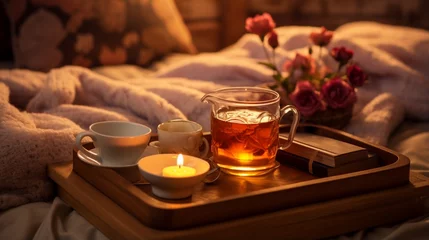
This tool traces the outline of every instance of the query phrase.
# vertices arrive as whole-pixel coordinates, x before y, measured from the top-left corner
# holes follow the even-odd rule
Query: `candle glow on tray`
[[[196,174],[196,170],[194,168],[186,166],[183,166],[184,162],[184,158],[182,154],[179,154],[177,158],[177,165],[175,166],[170,166],[163,168],[162,173],[163,176],[166,177],[173,177],[177,178],[190,177],[195,175]]]

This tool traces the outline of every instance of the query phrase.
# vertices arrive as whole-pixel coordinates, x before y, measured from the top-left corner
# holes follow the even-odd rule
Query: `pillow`
[[[46,71],[52,68],[70,64],[90,67],[104,65],[135,64],[144,66],[150,64],[153,60],[172,52],[196,53],[189,31],[184,24],[173,0],[5,0],[11,23],[12,41],[16,67],[22,67],[37,70]]]

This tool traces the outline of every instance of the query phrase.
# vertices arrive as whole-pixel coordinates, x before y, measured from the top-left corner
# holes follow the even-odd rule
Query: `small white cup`
[[[85,155],[100,163],[100,165],[117,166],[124,166],[135,165],[139,160],[143,154],[147,146],[151,136],[151,129],[148,127],[137,123],[116,121],[106,121],[92,124],[89,128],[89,131],[81,132],[76,137],[76,147]],[[81,140],[87,136],[91,138],[96,148],[98,148],[98,154],[87,150],[82,145]]]
[[[178,120],[173,120],[159,124],[157,128],[158,134],[158,141],[154,141],[148,144],[151,146],[158,148],[159,153],[180,153],[197,157],[203,158],[207,156],[210,147],[208,141],[203,137],[202,126],[196,122],[180,119],[176,119]],[[200,148],[204,143],[204,148],[201,152]]]

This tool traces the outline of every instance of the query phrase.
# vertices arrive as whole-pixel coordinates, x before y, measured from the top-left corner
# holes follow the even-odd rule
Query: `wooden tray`
[[[72,171],[72,162],[53,164],[49,166],[49,175],[58,185],[58,196],[73,208],[93,225],[111,239],[166,239],[207,240],[218,239],[319,239],[386,224],[393,224],[417,216],[423,215],[425,210],[424,205],[429,195],[429,179],[421,175],[414,173],[410,173],[410,183],[402,186],[365,194],[297,207],[230,221],[181,230],[159,230],[151,228],[143,224],[113,201]]]
[[[179,229],[251,216],[333,199],[384,189],[409,183],[409,160],[404,156],[381,146],[376,146],[365,142],[349,134],[321,126],[303,125],[298,130],[331,137],[365,147],[370,151],[376,153],[380,159],[380,167],[358,172],[323,178],[317,178],[309,174],[284,165],[271,174],[258,177],[240,177],[224,175],[214,184],[208,185],[201,184],[193,196],[183,200],[167,200],[158,198],[152,194],[150,186],[135,186],[131,182],[139,179],[140,175],[137,168],[132,168],[116,170],[96,167],[85,163],[78,159],[75,150],[74,155],[74,171],[108,197],[147,226],[160,229]],[[281,127],[281,131],[285,130],[289,127]]]

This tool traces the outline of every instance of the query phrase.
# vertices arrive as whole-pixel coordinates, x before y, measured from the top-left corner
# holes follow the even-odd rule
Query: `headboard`
[[[241,35],[245,32],[244,25],[245,20],[248,14],[248,0],[175,0],[178,8],[183,18],[191,33],[194,42],[197,48],[200,52],[213,51],[219,50],[237,41]]]
[[[237,41],[245,32],[244,26],[245,20],[248,16],[253,16],[258,13],[267,12],[271,13],[278,26],[287,25],[302,25],[325,26],[331,30],[346,22],[364,20],[368,20],[420,28],[429,29],[429,15],[425,13],[429,6],[429,0],[379,0],[375,1],[371,0],[175,0],[177,6],[192,35],[195,44],[200,52],[217,51]],[[7,31],[0,31],[0,60],[6,60],[11,59],[10,38],[7,29],[9,25],[2,4],[0,4],[0,28]]]
[[[332,30],[345,23],[356,21],[375,21],[395,25],[408,26],[418,28],[429,29],[429,15],[426,13],[429,8],[429,1],[425,0],[249,0],[248,13],[251,15],[262,12],[268,12],[272,14],[273,18],[279,26],[286,25],[301,25],[324,26]]]
[[[429,0],[314,0],[175,0],[181,14],[190,30],[197,48],[201,51],[216,51],[233,43],[245,32],[244,25],[246,17],[265,12],[271,13],[278,26],[293,25],[301,25],[324,26],[332,30],[345,23],[355,21],[375,21],[390,24],[407,26],[425,29],[429,29],[429,15],[427,11],[429,4]]]

